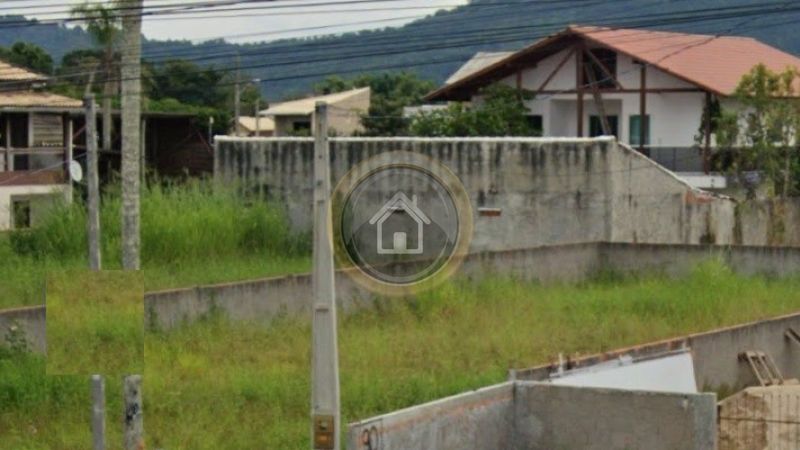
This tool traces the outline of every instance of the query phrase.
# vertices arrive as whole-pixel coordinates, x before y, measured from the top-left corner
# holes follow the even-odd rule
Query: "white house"
[[[316,102],[323,101],[328,104],[328,125],[331,130],[341,135],[351,135],[363,131],[360,117],[368,112],[370,105],[371,91],[369,87],[365,87],[326,95],[311,97],[274,104],[267,109],[260,112],[260,116],[272,121],[274,129],[274,136],[282,136],[304,134],[313,135],[312,125]]]
[[[463,101],[480,102],[479,89],[500,81],[526,94],[531,123],[541,130],[543,136],[580,136],[613,135],[676,172],[702,172],[708,170],[707,151],[714,144],[709,131],[702,126],[703,108],[717,98],[723,107],[736,107],[732,95],[742,76],[761,62],[773,71],[782,71],[788,66],[800,67],[800,59],[751,38],[701,35],[645,30],[581,26],[571,26],[514,53],[479,53],[455,73],[443,86],[426,97],[427,101]]]
[[[70,192],[66,170],[72,155],[72,143],[67,137],[73,135],[72,114],[82,111],[81,101],[46,92],[41,89],[47,81],[46,77],[0,61],[0,82],[5,88],[0,94],[0,231],[15,228],[24,228],[35,224],[47,208],[60,197],[64,198]]]

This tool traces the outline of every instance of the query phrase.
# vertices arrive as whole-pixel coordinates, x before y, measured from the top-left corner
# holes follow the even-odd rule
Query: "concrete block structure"
[[[471,450],[522,449],[539,450],[573,449],[622,450],[632,449],[665,450],[677,449],[698,450],[712,450],[716,448],[716,396],[712,394],[686,394],[571,387],[543,383],[520,381],[504,383],[350,424],[346,443],[349,450]]]
[[[471,252],[494,251],[583,242],[604,242],[694,244],[800,245],[800,202],[790,200],[774,203],[738,203],[732,199],[697,189],[639,152],[609,137],[591,138],[331,138],[332,179],[334,183],[360,162],[384,152],[401,151],[421,153],[441,162],[460,179],[468,193],[472,204],[474,229]],[[214,175],[220,183],[241,183],[283,205],[295,230],[310,230],[312,181],[312,141],[308,138],[241,138],[219,137],[216,142]],[[388,199],[396,192],[381,193]],[[482,214],[491,209],[495,214]]]

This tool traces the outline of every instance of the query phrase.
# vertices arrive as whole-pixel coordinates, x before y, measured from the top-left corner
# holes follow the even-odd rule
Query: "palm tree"
[[[102,122],[103,150],[111,150],[111,140],[113,121],[111,112],[112,106],[112,100],[118,89],[118,85],[115,81],[115,50],[121,36],[120,17],[113,12],[117,2],[113,1],[104,5],[97,3],[87,3],[74,7],[71,11],[72,16],[83,20],[86,24],[87,31],[91,36],[96,45],[101,48],[103,55],[101,62],[103,77],[103,97],[102,110],[103,118]]]

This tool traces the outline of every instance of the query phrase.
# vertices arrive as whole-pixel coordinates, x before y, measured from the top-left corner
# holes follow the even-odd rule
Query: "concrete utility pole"
[[[103,377],[100,375],[93,375],[91,379],[92,389],[92,400],[93,404],[92,411],[92,424],[93,446],[93,450],[105,450],[105,390]]]
[[[332,223],[330,208],[331,183],[330,178],[330,155],[328,137],[327,106],[325,102],[316,102],[314,121],[315,143],[313,208],[314,220],[312,285],[313,289],[312,358],[312,448],[316,450],[340,450],[340,401],[339,380],[333,252],[330,234]]]
[[[99,212],[100,204],[98,165],[98,147],[96,125],[96,109],[95,100],[93,94],[87,94],[84,99],[85,112],[87,157],[86,161],[87,169],[88,204],[88,222],[87,226],[88,236],[89,268],[95,271],[101,270],[102,266],[100,239],[100,216]]]
[[[241,84],[240,73],[240,58],[237,52],[236,62],[237,66],[235,83],[234,94],[234,135],[237,136],[239,135],[239,126],[241,114],[240,105],[241,101],[240,82]]]
[[[142,379],[141,375],[130,375],[125,377],[123,393],[124,407],[124,450],[145,450],[144,441],[142,399],[141,386]]]
[[[141,106],[141,29],[143,0],[122,0],[122,6],[129,8],[122,18],[123,42],[121,54],[122,64],[122,156],[121,172],[122,178],[122,264],[124,270],[138,270],[140,266],[140,198],[141,180],[140,176]]]

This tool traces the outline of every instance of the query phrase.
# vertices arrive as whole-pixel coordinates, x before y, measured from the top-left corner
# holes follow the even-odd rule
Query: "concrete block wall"
[[[46,353],[46,311],[44,306],[29,307],[9,309],[0,311],[0,345],[7,344],[7,338],[15,334],[23,336],[29,349],[38,353]]]
[[[517,383],[514,400],[515,436],[515,449],[546,450],[572,449],[593,450],[625,450],[632,449],[665,450],[679,449],[688,450],[716,450],[716,394],[682,394],[573,387],[534,383]]]
[[[514,448],[514,411],[513,407],[515,384],[508,382],[394,412],[388,414],[348,425],[347,434],[347,450],[401,450],[459,449],[490,450]]]
[[[425,154],[442,163],[457,175],[469,193],[474,211],[475,231],[471,250],[475,252],[527,248],[536,246],[599,241],[645,243],[788,245],[800,246],[800,199],[782,202],[779,207],[760,201],[740,207],[731,199],[694,189],[672,173],[632,149],[609,138],[331,138],[332,179],[334,183],[360,162],[381,153],[400,150]],[[291,221],[298,230],[309,230],[311,225],[313,162],[313,141],[303,138],[241,138],[219,137],[215,149],[215,177],[222,183],[243,183],[251,189],[265,194],[284,205]],[[477,212],[480,207],[500,208],[500,216],[481,216]]]
[[[464,450],[526,449],[535,450],[583,449],[622,450],[632,449],[665,450],[677,449],[710,450],[716,449],[716,396],[712,394],[681,394],[571,387],[531,382],[511,382],[493,386],[361,421],[349,425],[347,439],[349,450],[428,450]]]
[[[751,370],[738,357],[741,352],[753,350],[765,352],[771,356],[785,378],[800,378],[800,346],[785,337],[786,331],[790,328],[800,331],[800,312],[788,315],[689,335],[616,350],[572,360],[571,365],[575,368],[584,367],[623,356],[643,357],[685,348],[691,349],[694,364],[697,387],[700,391],[719,391],[723,393],[730,393],[758,383]],[[520,380],[545,380],[558,369],[550,364],[531,368],[512,370],[509,377]]]
[[[786,276],[800,273],[800,248],[766,247],[599,243],[584,243],[538,247],[526,249],[473,253],[466,257],[457,276],[478,280],[487,275],[500,274],[526,280],[544,282],[579,282],[596,274],[601,270],[610,270],[625,274],[638,273],[660,273],[671,276],[684,276],[699,263],[714,258],[725,261],[734,271],[745,274],[766,274],[772,276]],[[311,279],[309,273],[147,293],[145,299],[146,324],[163,329],[169,329],[217,311],[234,320],[268,321],[283,316],[310,317],[311,295]],[[343,270],[336,272],[337,302],[343,313],[373,305],[376,300],[376,296],[355,283]],[[21,323],[33,338],[44,340],[44,306],[17,310],[0,311],[0,325],[9,324],[11,318]],[[7,326],[0,326],[0,341],[7,332]]]

